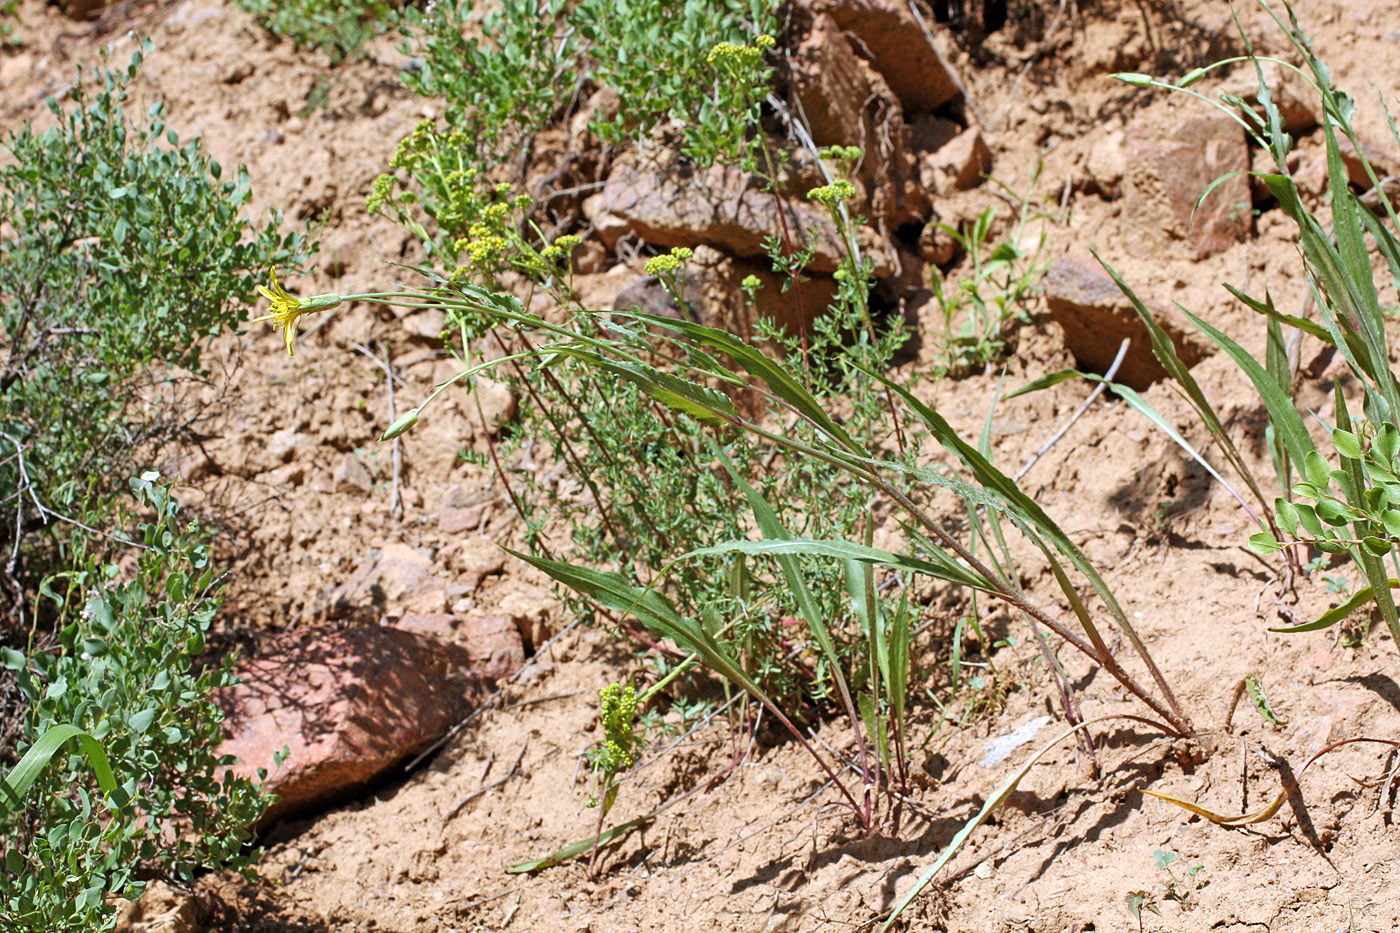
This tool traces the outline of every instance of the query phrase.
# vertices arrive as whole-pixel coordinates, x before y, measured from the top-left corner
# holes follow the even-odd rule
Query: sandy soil
[[[907,929],[990,931],[1139,930],[1124,898],[1143,890],[1160,900],[1162,916],[1145,912],[1140,929],[1308,931],[1400,928],[1400,844],[1388,802],[1356,783],[1381,771],[1385,753],[1352,745],[1320,761],[1276,818],[1250,829],[1223,830],[1141,793],[1143,785],[1233,811],[1261,804],[1324,743],[1351,736],[1396,736],[1400,715],[1396,646],[1378,629],[1354,645],[1327,634],[1285,637],[1265,631],[1292,611],[1303,617],[1337,601],[1317,577],[1300,585],[1296,606],[1276,601],[1275,568],[1244,550],[1250,524],[1234,502],[1161,435],[1123,406],[1100,401],[1029,471],[1024,485],[1102,568],[1204,736],[1205,758],[1140,728],[1114,725],[1099,733],[1101,776],[1067,743],[1049,754],[908,915]],[[549,852],[593,831],[577,757],[596,739],[596,688],[636,669],[628,649],[603,633],[572,628],[507,688],[503,704],[474,720],[424,766],[344,808],[274,829],[262,886],[209,876],[190,893],[156,891],[135,929],[272,931],[565,930],[869,930],[1012,770],[1062,728],[1031,646],[1024,641],[994,654],[1012,685],[1002,697],[964,691],[950,708],[962,726],[941,725],[931,702],[915,709],[914,791],[868,835],[861,835],[797,746],[764,732],[742,765],[671,809],[606,856],[597,881],[578,862],[530,876],[505,875],[502,866]],[[443,352],[385,309],[340,310],[287,357],[267,330],[219,339],[212,351],[229,389],[203,450],[185,452],[171,465],[192,478],[191,496],[221,518],[236,579],[224,623],[238,640],[322,620],[330,593],[371,549],[393,541],[438,551],[453,541],[430,519],[446,503],[479,495],[491,503],[480,535],[507,542],[517,531],[487,472],[458,462],[460,446],[480,442],[466,413],[440,410],[404,443],[403,517],[389,517],[390,463],[373,439],[388,421],[383,369],[354,348],[388,345],[406,397],[419,397],[447,366]],[[362,201],[402,135],[437,105],[411,96],[397,82],[403,59],[387,38],[334,75],[326,107],[304,111],[309,92],[329,74],[321,62],[271,38],[231,5],[211,0],[122,4],[93,29],[26,0],[18,48],[0,52],[0,123],[43,119],[42,96],[56,91],[107,41],[124,62],[129,27],[156,41],[141,88],[164,96],[181,135],[199,132],[223,163],[247,162],[259,203],[324,222],[320,267],[295,285],[306,293],[383,285],[413,245],[398,228],[366,217]],[[994,34],[974,50],[946,42],[990,129],[996,177],[1019,190],[1043,154],[1042,185],[1056,206],[1050,250],[1098,248],[1144,296],[1189,307],[1255,350],[1264,328],[1219,285],[1230,281],[1293,309],[1304,296],[1295,238],[1276,210],[1259,216],[1251,239],[1204,261],[1183,242],[1145,236],[1122,205],[1085,183],[1088,156],[1151,99],[1103,77],[1115,69],[1180,73],[1237,49],[1227,5],[1213,0],[1067,4],[1056,32],[1045,36],[1053,5]],[[1376,98],[1400,91],[1400,4],[1315,1],[1299,13],[1338,83],[1359,98],[1361,134],[1393,151]],[[719,720],[670,749],[653,748],[620,796],[618,818],[640,814],[725,772],[739,748]],[[1013,468],[1042,446],[1089,392],[1076,383],[999,405],[993,433],[997,462]],[[1194,370],[1249,456],[1267,476],[1262,407],[1229,361],[1216,355]],[[541,578],[510,565],[477,592],[481,606],[513,599],[538,615],[541,637],[565,626]],[[1011,387],[1069,364],[1057,326],[1042,316],[1023,330],[1005,379]],[[993,373],[925,388],[958,430],[979,431],[998,380]],[[1110,678],[1063,653],[1088,715],[1137,711]],[[951,610],[920,637],[917,678],[930,694],[946,687]],[[1273,727],[1242,706],[1228,730],[1223,718],[1236,682],[1257,671],[1286,725]],[[330,475],[346,452],[360,455],[376,479],[372,495],[336,492]],[[983,766],[988,740],[1055,716],[1000,764]],[[1198,445],[1207,440],[1176,396],[1158,385],[1148,397]],[[938,204],[944,219],[972,216],[996,197],[985,186]],[[1244,2],[1240,19],[1262,50],[1282,51],[1282,37]],[[1030,593],[1065,612],[1049,574],[1026,555]],[[1328,418],[1331,378],[1306,381],[1298,398]],[[818,735],[843,754],[852,744],[837,722]],[[993,610],[985,624],[1002,635],[1020,625]],[[1189,912],[1163,892],[1171,880],[1191,896]],[[287,471],[277,444],[302,444]],[[1167,872],[1153,862],[1158,849],[1180,856]],[[600,295],[628,278],[597,282]]]

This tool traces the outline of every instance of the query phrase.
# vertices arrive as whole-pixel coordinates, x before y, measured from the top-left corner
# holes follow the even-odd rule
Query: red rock
[[[729,254],[744,257],[766,256],[765,239],[781,233],[784,218],[793,243],[804,243],[810,231],[816,235],[815,251],[809,271],[830,273],[837,269],[845,249],[826,210],[801,198],[776,198],[752,183],[752,177],[737,166],[716,165],[691,175],[675,162],[647,172],[630,159],[619,159],[602,191],[586,199],[582,209],[609,247],[629,231],[651,245],[664,247],[708,245]],[[888,276],[893,268],[889,246],[866,227],[857,231],[861,249],[874,261],[876,277]]]
[[[917,164],[909,147],[910,133],[906,126],[901,103],[885,78],[860,57],[846,33],[831,16],[821,12],[810,17],[789,59],[791,87],[816,145],[858,145],[864,153],[854,179],[866,193],[865,204],[857,203],[855,211],[869,218],[881,218],[893,227],[925,215],[930,207],[927,194],[918,184]],[[799,197],[823,181],[817,180],[795,195]]]
[[[499,615],[469,616],[460,621],[456,635],[457,641],[465,647],[472,660],[485,675],[500,680],[512,674],[522,666],[525,660],[525,653],[520,629],[512,619]]]
[[[934,41],[911,13],[907,0],[813,0],[813,11],[828,14],[842,29],[858,38],[861,48],[870,54],[872,67],[885,79],[906,110],[912,113],[931,112],[959,96],[958,86],[954,75],[934,45]]]
[[[980,184],[984,174],[990,172],[992,165],[992,155],[980,131],[973,127],[962,131],[936,151],[921,159],[921,176],[924,187],[932,191],[944,191],[950,186],[958,190],[968,190]]]
[[[329,595],[328,617],[336,619],[354,618],[364,622],[376,621],[387,609],[397,608],[407,613],[433,613],[446,611],[448,582],[436,573],[432,562],[417,550],[400,543],[392,543],[364,559],[350,576]]]
[[[468,401],[467,407],[474,425],[479,425],[483,419],[491,434],[497,434],[501,427],[513,419],[517,410],[517,400],[509,385],[483,376],[477,376],[473,392],[474,398]]]
[[[1364,165],[1362,157],[1369,163],[1378,180],[1400,174],[1400,162],[1385,151],[1363,139],[1359,150],[1348,137],[1338,133],[1338,148],[1350,182],[1365,192],[1373,187]],[[1325,153],[1322,157],[1325,174]]]
[[[427,746],[489,695],[490,683],[480,672],[470,670],[471,657],[464,649],[402,630],[371,626],[339,631],[316,629],[282,635],[267,643],[257,657],[238,664],[242,683],[221,691],[218,700],[227,717],[219,753],[238,757],[235,773],[255,777],[258,768],[268,769],[266,789],[281,796],[266,818],[275,819],[344,798]],[[286,746],[291,753],[279,768],[274,768],[273,757]]]
[[[1142,249],[1162,240],[1161,233],[1190,242],[1198,259],[1221,251],[1246,237],[1252,225],[1252,200],[1247,175],[1237,174],[1216,186],[1197,209],[1197,201],[1217,178],[1249,169],[1249,157],[1243,128],[1228,114],[1212,110],[1200,112],[1173,106],[1169,100],[1151,107],[1131,125],[1127,133],[1128,171],[1124,181],[1127,195],[1127,221],[1136,228],[1131,234]]]
[[[447,509],[437,513],[437,526],[439,531],[446,534],[456,534],[464,531],[473,530],[480,525],[485,508],[485,504],[479,504],[472,506]]]
[[[408,613],[396,620],[384,623],[398,629],[445,641],[455,640],[457,633],[457,620],[451,613]]]
[[[1273,62],[1263,62],[1260,67],[1285,131],[1295,136],[1308,132],[1319,124],[1320,98],[1296,73]],[[1223,90],[1240,98],[1262,118],[1268,120],[1258,100],[1259,88],[1258,72],[1250,62],[1238,66],[1236,75]]]
[[[62,6],[65,13],[71,19],[82,21],[94,19],[101,10],[106,7],[108,0],[64,0]]]
[[[344,494],[352,494],[367,495],[373,490],[373,480],[368,470],[361,461],[352,454],[346,453],[337,466],[333,477],[336,492]]]
[[[1115,377],[1117,381],[1140,391],[1167,374],[1152,352],[1149,332],[1122,291],[1091,257],[1064,256],[1049,269],[1043,281],[1048,309],[1065,333],[1065,341],[1081,370],[1104,374],[1115,357],[1124,338],[1131,339],[1129,349]],[[1176,321],[1174,315],[1148,303],[1156,321],[1172,339],[1178,355],[1187,366],[1193,366],[1207,355],[1210,349],[1193,333]]]

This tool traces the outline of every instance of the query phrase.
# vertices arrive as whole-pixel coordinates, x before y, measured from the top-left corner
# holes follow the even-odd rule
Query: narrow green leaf
[[[599,369],[611,373],[632,383],[661,404],[710,424],[733,424],[737,419],[737,413],[732,400],[725,394],[674,375],[637,362],[611,359],[590,351],[569,348],[559,351],[585,361]]]
[[[1169,686],[1110,589],[1085,555],[1035,501],[1024,493],[1011,479],[990,463],[955,432],[944,418],[902,386],[878,373],[863,369],[868,376],[880,382],[901,399],[923,422],[937,441],[959,459],[985,491],[999,497],[1023,531],[1029,528],[1039,532],[1089,580],[1117,624],[1148,670],[1175,717],[1184,718]],[[1050,558],[1050,551],[1036,534],[1030,534],[1031,539]]]
[[[593,850],[595,843],[600,849],[618,842],[629,833],[654,819],[654,813],[615,826],[597,835],[570,844],[547,856],[509,866],[504,869],[505,873],[518,874],[533,873],[563,864]]]
[[[1265,405],[1271,424],[1282,440],[1294,464],[1302,464],[1307,454],[1315,451],[1315,446],[1307,429],[1290,396],[1284,392],[1264,367],[1233,340],[1200,318],[1183,309],[1184,313],[1195,326],[1233,359],[1254,385]]]
[[[0,783],[0,816],[6,816],[20,805],[24,796],[37,780],[44,768],[69,740],[76,739],[89,762],[104,794],[114,795],[119,789],[105,752],[100,743],[89,734],[70,724],[61,724],[50,727],[27,751]]]
[[[633,312],[622,316],[634,318],[657,327],[677,332],[729,356],[744,370],[759,379],[776,395],[785,401],[824,432],[853,452],[860,450],[860,446],[828,414],[822,406],[783,366],[740,338],[723,331],[686,321],[680,321],[653,315]]]
[[[788,539],[733,540],[690,551],[678,558],[682,560],[698,557],[732,553],[741,553],[751,555],[803,555],[827,557],[889,567],[889,568],[928,576],[989,593],[998,593],[999,589],[978,574],[949,560],[940,561],[937,554],[931,559],[922,559],[848,541],[799,538]]]
[[[1246,689],[1261,717],[1272,724],[1281,726],[1286,725],[1286,721],[1280,718],[1272,708],[1261,683],[1257,675],[1252,673],[1246,677],[1245,682]]]
[[[1324,630],[1344,620],[1364,605],[1372,601],[1373,592],[1370,586],[1359,588],[1349,599],[1340,605],[1330,609],[1314,621],[1290,627],[1272,627],[1267,630],[1278,633],[1292,634]],[[1392,579],[1391,586],[1400,585]]]
[[[1007,399],[1013,399],[1023,395],[1053,387],[1078,378],[1083,378],[1085,374],[1075,369],[1065,369],[1048,374],[1038,378],[1008,395]]]

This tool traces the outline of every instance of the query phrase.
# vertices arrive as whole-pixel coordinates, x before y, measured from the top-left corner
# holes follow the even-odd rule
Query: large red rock
[[[869,54],[872,67],[882,76],[909,114],[930,112],[956,98],[960,93],[953,73],[934,45],[935,41],[910,11],[908,0],[811,0],[813,12],[828,14],[841,29],[857,38],[861,48]],[[925,23],[932,23],[932,16],[925,11]]]
[[[654,168],[643,168],[630,159],[622,159],[615,166],[602,191],[584,201],[583,211],[610,248],[629,231],[647,243],[662,247],[693,247],[704,244],[738,257],[766,256],[765,239],[782,233],[784,221],[794,246],[804,244],[809,232],[815,234],[815,252],[809,270],[828,274],[836,270],[844,253],[844,247],[827,210],[802,198],[777,198],[761,189],[753,177],[736,166],[715,165],[698,173],[674,160]],[[862,227],[857,234],[861,249],[874,260],[876,277],[888,276],[893,268],[890,248],[871,231]]]
[[[1048,310],[1064,331],[1066,344],[1081,370],[1102,374],[1109,368],[1125,338],[1130,340],[1129,349],[1113,380],[1142,391],[1167,374],[1152,352],[1149,332],[1122,291],[1091,257],[1065,255],[1048,270],[1043,280]],[[1210,353],[1205,343],[1171,314],[1150,304],[1155,320],[1173,341],[1177,354],[1189,368]]]
[[[1197,201],[1215,180],[1232,173],[1244,173],[1250,166],[1244,129],[1227,113],[1164,101],[1152,105],[1131,125],[1127,133],[1128,169],[1125,179],[1128,224],[1137,249],[1151,249],[1166,245],[1164,238],[1187,241],[1198,258],[1215,254],[1246,238],[1252,226],[1252,199],[1247,175],[1237,174],[1215,187],[1197,208]]]
[[[370,626],[342,630],[314,629],[279,636],[237,667],[242,682],[219,693],[218,701],[225,714],[225,737],[218,754],[237,756],[236,773],[254,778],[259,767],[269,770],[265,788],[281,797],[265,818],[278,818],[346,797],[428,745],[488,697],[492,682],[473,666],[468,650],[400,629]],[[281,766],[274,768],[274,756],[285,747],[291,752]]]
[[[910,136],[900,101],[884,77],[860,56],[845,32],[831,16],[823,13],[808,19],[789,59],[791,88],[814,141],[819,146],[859,146],[865,153],[855,177],[866,195],[865,203],[857,205],[857,211],[868,218],[882,219],[892,227],[926,215],[930,206],[926,192],[919,186],[918,167],[909,146]]]

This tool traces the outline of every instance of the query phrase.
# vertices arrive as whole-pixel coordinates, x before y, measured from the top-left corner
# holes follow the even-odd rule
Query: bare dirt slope
[[[908,929],[1076,931],[1138,929],[1124,898],[1145,891],[1163,915],[1144,910],[1141,929],[1306,931],[1400,929],[1400,845],[1387,802],[1354,780],[1378,774],[1384,753],[1353,745],[1319,762],[1277,817],[1249,830],[1221,830],[1140,792],[1144,785],[1228,810],[1260,806],[1311,753],[1340,737],[1396,735],[1400,709],[1396,646],[1379,630],[1343,646],[1331,634],[1284,637],[1264,629],[1336,602],[1317,575],[1300,585],[1296,605],[1277,602],[1276,568],[1243,549],[1251,524],[1235,503],[1149,425],[1122,406],[1100,401],[1028,472],[1024,485],[1100,565],[1205,737],[1205,761],[1143,729],[1115,725],[1100,733],[1102,776],[1067,744],[1050,753],[908,916]],[[1016,766],[1061,730],[1047,684],[1019,622],[993,613],[986,624],[1018,642],[994,654],[1013,686],[1000,696],[965,690],[942,721],[932,703],[917,708],[914,792],[870,837],[859,834],[798,747],[766,738],[730,773],[736,741],[718,721],[647,763],[624,787],[615,815],[624,820],[723,774],[607,855],[597,881],[578,862],[530,876],[503,874],[504,865],[545,854],[593,831],[577,757],[596,739],[596,689],[635,669],[626,647],[601,633],[572,628],[424,767],[350,806],[275,829],[262,886],[208,877],[190,894],[155,895],[138,916],[138,929],[272,931],[869,929]],[[355,348],[389,345],[402,396],[416,399],[448,369],[428,326],[421,338],[387,311],[355,306],[338,312],[286,357],[270,330],[221,339],[214,348],[233,395],[206,443],[169,466],[191,478],[194,497],[222,515],[237,579],[225,616],[239,638],[320,621],[330,594],[371,550],[398,541],[436,554],[462,536],[438,530],[444,505],[487,502],[484,522],[467,537],[509,541],[517,530],[487,471],[459,463],[457,453],[480,430],[466,412],[440,408],[404,444],[401,518],[388,516],[392,465],[373,439],[388,421],[383,368]],[[303,293],[359,290],[388,282],[412,247],[401,230],[366,217],[362,201],[402,135],[436,107],[400,88],[402,57],[387,38],[334,75],[324,107],[306,108],[328,70],[216,0],[119,4],[94,30],[32,0],[22,5],[21,46],[0,53],[0,121],[42,120],[42,95],[58,91],[109,40],[124,61],[129,27],[156,41],[141,87],[166,98],[175,128],[203,135],[220,161],[248,163],[257,200],[324,223],[321,267],[295,285]],[[1229,6],[1213,0],[1119,3],[1049,3],[970,49],[944,39],[987,123],[995,177],[1020,190],[1042,156],[1052,252],[1100,250],[1142,294],[1165,306],[1177,300],[1257,351],[1264,329],[1220,287],[1229,281],[1295,309],[1304,296],[1295,241],[1276,210],[1263,213],[1246,241],[1200,261],[1189,243],[1152,229],[1112,190],[1110,161],[1128,122],[1154,98],[1106,80],[1111,70],[1182,72],[1237,50]],[[1400,4],[1316,1],[1299,14],[1338,83],[1360,99],[1360,132],[1388,152],[1396,150],[1375,97],[1400,91]],[[1089,392],[1081,382],[999,405],[992,434],[998,463],[1014,468],[1042,446]],[[1228,360],[1213,356],[1195,370],[1250,457],[1269,475],[1259,402]],[[511,565],[489,575],[472,598],[531,620],[539,641],[565,626],[540,578]],[[1071,363],[1057,326],[1043,316],[1024,330],[1005,377],[1010,387]],[[978,432],[999,379],[994,373],[924,387],[957,429]],[[1111,679],[1064,653],[1087,714],[1137,711]],[[1257,671],[1286,725],[1269,726],[1244,704],[1227,732],[1223,718],[1236,683]],[[921,636],[920,687],[944,688],[951,612]],[[997,198],[985,186],[937,205],[944,220],[966,219]],[[1196,443],[1206,442],[1177,398],[1159,385],[1148,397]],[[1298,397],[1329,420],[1331,380],[1318,366]],[[1285,48],[1271,24],[1242,2],[1244,29],[1267,52]],[[986,766],[987,741],[1025,726],[1034,739]],[[369,466],[369,493],[335,480],[347,454]],[[1052,579],[1026,554],[1030,592],[1057,607]],[[818,733],[834,749],[850,747],[835,723]],[[1167,869],[1154,863],[1156,850],[1179,856]],[[616,272],[599,294],[631,280]]]

